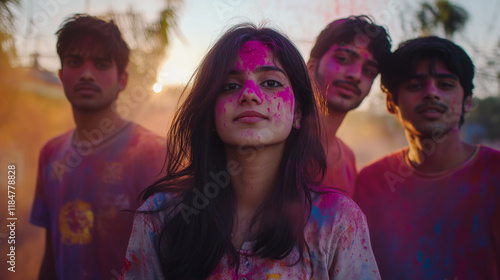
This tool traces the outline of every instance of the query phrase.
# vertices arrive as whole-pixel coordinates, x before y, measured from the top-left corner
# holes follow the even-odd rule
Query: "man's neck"
[[[339,128],[348,112],[344,113],[335,112],[329,109],[328,115],[324,114],[320,114],[320,119],[322,127],[321,128],[321,133],[322,135],[321,140],[324,146],[329,144],[335,143],[336,139],[336,135]]]
[[[419,137],[408,132],[406,134],[409,146],[408,154],[407,156],[409,161],[416,170],[427,173],[435,173],[445,171],[459,165],[468,159],[474,154],[476,147],[461,140],[458,129],[457,128],[440,137],[428,138]]]
[[[114,111],[110,109],[98,111],[85,112],[73,110],[74,119],[76,126],[73,138],[73,142],[79,142],[83,140],[90,141],[93,145],[97,145],[108,136],[114,134],[119,128],[123,126],[126,121],[122,118]]]

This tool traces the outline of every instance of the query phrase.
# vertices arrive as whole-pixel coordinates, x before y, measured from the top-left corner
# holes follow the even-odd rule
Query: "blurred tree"
[[[171,39],[172,32],[182,39],[182,35],[178,29],[177,22],[178,18],[177,13],[182,4],[182,0],[165,0],[166,6],[159,14],[157,18],[148,24],[143,15],[135,12],[132,6],[125,14],[118,14],[110,12],[102,17],[106,19],[113,19],[120,28],[124,36],[132,51],[131,54],[130,64],[128,70],[130,74],[142,77],[142,86],[151,88],[155,82],[157,74],[167,55],[166,51]]]
[[[500,112],[500,97],[495,96],[491,96],[484,99],[480,99],[474,98],[474,102],[476,110],[472,110],[467,116],[466,123],[477,123],[482,125],[486,130],[486,136],[489,140],[500,139],[500,114],[497,112]]]
[[[433,33],[442,26],[444,33],[447,38],[451,38],[458,31],[462,30],[466,23],[469,17],[468,12],[462,7],[452,4],[447,0],[436,0],[433,5],[427,2],[422,3],[419,11],[418,9],[416,16],[420,24],[422,35],[427,36]]]
[[[20,7],[20,0],[0,0],[0,69],[11,68],[13,64],[17,61],[17,56],[13,34],[15,34],[14,17],[12,9],[16,7]]]

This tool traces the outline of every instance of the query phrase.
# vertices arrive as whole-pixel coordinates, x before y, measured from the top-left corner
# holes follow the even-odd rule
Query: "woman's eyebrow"
[[[263,72],[277,71],[282,73],[286,76],[287,76],[285,71],[279,67],[267,65],[263,65],[255,68],[254,72],[260,73]],[[243,74],[244,71],[242,70],[236,69],[232,69],[229,71],[229,75],[236,75]]]

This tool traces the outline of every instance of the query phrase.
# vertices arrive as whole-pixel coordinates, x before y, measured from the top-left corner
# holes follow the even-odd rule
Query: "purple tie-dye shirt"
[[[30,220],[32,224],[50,229],[56,269],[57,279],[116,279],[121,270],[133,221],[133,214],[122,210],[135,210],[138,206],[137,199],[140,192],[154,181],[162,166],[165,152],[165,140],[135,123],[128,122],[122,127],[108,134],[108,130],[91,131],[87,143],[93,142],[99,144],[74,147],[72,140],[73,130],[52,139],[42,149],[40,155],[37,185]]]
[[[321,188],[321,194],[312,192],[313,203],[311,216],[305,228],[305,238],[310,248],[314,269],[313,279],[381,279],[377,267],[371,248],[368,230],[364,214],[352,200],[344,194],[330,189]],[[230,265],[227,256],[223,257],[208,279],[309,279],[311,274],[309,256],[305,253],[305,261],[293,265],[297,259],[297,249],[282,260],[263,259],[252,255],[253,242],[244,242],[240,251],[240,267],[238,271]],[[164,210],[150,214],[136,214],[133,228],[127,252],[125,265],[122,276],[126,279],[164,279],[157,249],[158,235],[162,228],[162,221],[164,217]],[[171,200],[170,196],[164,193],[157,193],[146,201],[139,210],[146,211],[160,209]]]
[[[357,180],[356,192],[354,198],[366,215],[370,230],[373,249],[383,279],[447,279],[451,280],[470,279],[500,279],[500,152],[481,145],[475,154],[461,165],[443,172],[430,174],[417,171],[407,162],[405,155],[407,148],[385,157],[362,169]]]

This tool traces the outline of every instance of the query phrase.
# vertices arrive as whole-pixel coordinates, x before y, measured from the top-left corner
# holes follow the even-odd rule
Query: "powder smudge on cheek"
[[[462,105],[460,101],[456,98],[454,99],[453,100],[452,105],[450,109],[451,109],[451,113],[456,114],[461,114],[462,110]]]
[[[226,118],[226,114],[227,110],[226,107],[230,106],[234,106],[233,103],[232,99],[221,99],[216,102],[215,112],[216,116],[215,120],[217,124],[218,124],[220,129],[222,129],[226,128],[226,122],[227,122]]]
[[[279,113],[275,113],[273,116],[274,122],[276,123],[280,123],[281,121],[281,116],[283,116]]]
[[[295,101],[294,97],[293,92],[290,88],[291,87],[286,87],[284,90],[277,92],[275,96],[277,97],[275,101],[273,102],[277,102],[276,109],[278,113],[275,114],[276,121],[281,121],[283,116],[286,120],[293,120],[295,109]]]
[[[295,102],[293,91],[289,88],[291,87],[286,87],[285,89],[276,93],[276,97],[277,97],[283,101],[283,103],[287,104],[288,102],[289,106],[289,108],[292,112],[294,109],[294,100]]]

